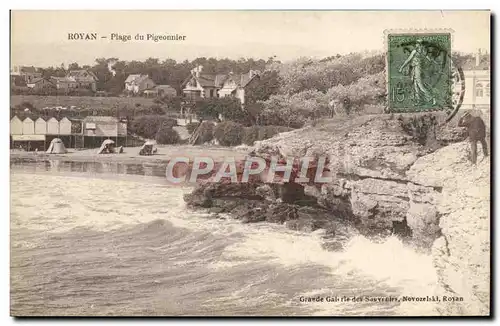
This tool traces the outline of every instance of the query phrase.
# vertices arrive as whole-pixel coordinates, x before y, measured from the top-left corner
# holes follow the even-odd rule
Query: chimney
[[[478,51],[476,55],[476,67],[478,67],[480,65],[481,61],[481,49],[478,49]]]

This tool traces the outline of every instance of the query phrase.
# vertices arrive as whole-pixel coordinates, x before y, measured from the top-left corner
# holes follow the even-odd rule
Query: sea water
[[[437,281],[431,257],[413,250],[394,236],[375,243],[360,235],[352,236],[341,251],[328,251],[322,248],[322,231],[303,233],[289,230],[281,225],[264,223],[244,224],[230,217],[212,218],[205,212],[188,210],[182,196],[192,189],[168,185],[164,176],[164,167],[152,165],[126,165],[115,163],[83,163],[53,161],[29,162],[16,161],[11,167],[11,314],[16,315],[89,315],[93,316],[222,315],[242,316],[253,315],[291,316],[302,315],[350,316],[355,315],[435,315],[436,302],[369,301],[365,298],[383,298],[433,295]]]

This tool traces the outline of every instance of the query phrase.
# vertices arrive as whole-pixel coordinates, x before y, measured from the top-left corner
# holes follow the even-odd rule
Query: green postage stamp
[[[390,112],[414,112],[447,110],[452,104],[451,31],[415,33],[409,32],[403,33],[390,31],[386,33],[387,55],[387,68],[388,106]]]

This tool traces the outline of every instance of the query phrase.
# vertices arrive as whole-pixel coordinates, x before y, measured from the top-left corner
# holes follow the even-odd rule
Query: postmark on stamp
[[[451,44],[451,32],[439,32],[411,33],[412,32],[386,32],[387,55],[388,95],[389,112],[412,112],[435,111],[445,111],[452,106],[452,77]]]

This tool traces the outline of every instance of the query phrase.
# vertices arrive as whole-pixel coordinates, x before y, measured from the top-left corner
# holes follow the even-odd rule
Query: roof
[[[85,69],[82,69],[78,70],[70,70],[67,75],[66,77],[72,77],[76,80],[81,81],[87,80],[85,81],[94,81],[98,79],[96,75],[91,71]]]
[[[229,80],[233,80],[236,84],[236,85],[240,87],[244,87],[253,79],[260,74],[257,72],[254,73],[252,77],[251,73],[253,72],[247,72],[249,73],[241,74],[229,74],[227,78],[224,81],[224,83],[228,81]]]
[[[149,76],[148,75],[136,74],[130,74],[125,81],[125,83],[136,83],[136,84],[141,82],[149,78]]]
[[[202,87],[222,87],[222,85],[224,81],[227,77],[227,75],[223,74],[200,74],[199,77],[194,76]]]
[[[132,74],[130,75],[126,78],[125,83],[128,83],[133,82],[133,81],[141,76],[140,74]]]
[[[23,66],[21,67],[20,67],[19,71],[25,73],[37,73],[37,68],[33,66]]]
[[[43,78],[36,78],[34,79],[30,82],[30,84],[34,84],[40,82],[44,80],[49,82],[53,82],[49,80],[51,79]]]
[[[252,79],[259,75],[259,74],[256,70],[255,73],[251,78],[251,71],[245,74],[200,74],[198,77],[194,75],[187,78],[183,83],[184,86],[188,82],[194,77],[202,87],[214,87],[221,88],[226,81],[230,79],[234,81],[237,85],[241,87],[245,87]]]
[[[155,87],[156,89],[169,90],[174,90],[176,89],[169,85],[156,85]]]
[[[84,122],[93,122],[112,123],[117,123],[118,121],[119,120],[115,117],[111,116],[88,116],[83,119]]]

